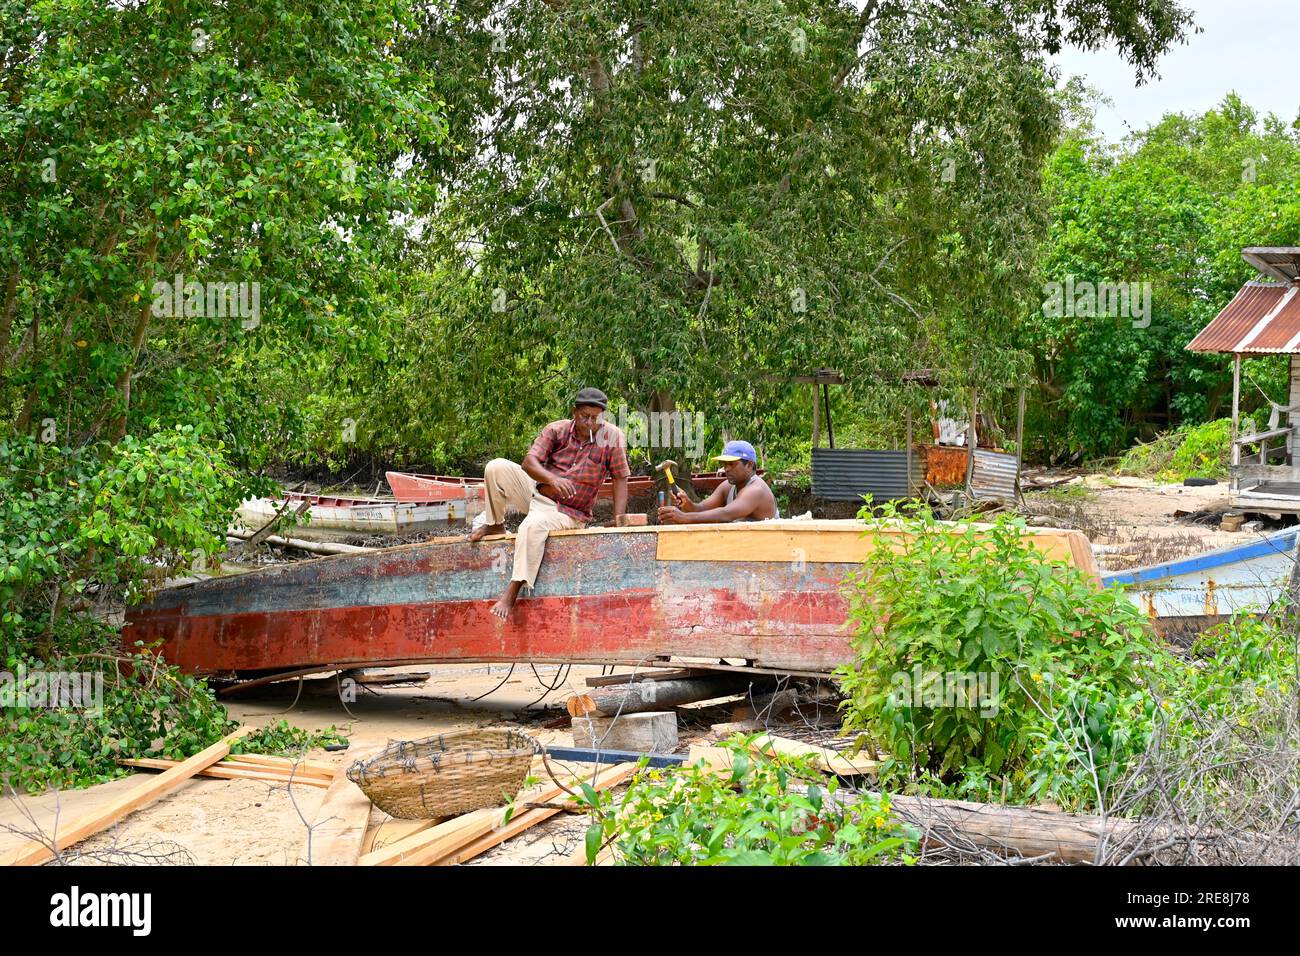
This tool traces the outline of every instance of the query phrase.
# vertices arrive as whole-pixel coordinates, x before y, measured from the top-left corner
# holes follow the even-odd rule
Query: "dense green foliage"
[[[901,522],[911,541],[907,549],[874,548],[855,577],[851,608],[855,660],[838,675],[846,695],[845,729],[862,731],[889,755],[882,770],[882,783],[895,784],[928,775],[947,783],[979,773],[1032,793],[1043,786],[1033,775],[1035,738],[1054,717],[1063,697],[1087,703],[1088,719],[1097,725],[1099,743],[1115,708],[1149,705],[1144,659],[1158,653],[1144,618],[1119,590],[1098,590],[1085,572],[1052,560],[1034,545],[1022,521],[1001,515],[993,525],[955,528],[936,521],[928,510],[904,519],[888,506],[879,522]]]
[[[928,512],[901,518],[890,509],[881,521],[900,522],[914,542],[905,550],[874,548],[851,584],[855,661],[838,675],[846,694],[844,726],[887,755],[881,769],[881,785],[973,799],[1027,801],[1046,799],[1069,809],[1103,808],[1154,747],[1185,756],[1190,767],[1204,741],[1228,725],[1258,728],[1263,744],[1285,743],[1289,729],[1277,704],[1294,694],[1298,672],[1296,639],[1282,622],[1265,623],[1245,615],[1209,630],[1185,657],[1155,640],[1145,619],[1119,589],[1100,589],[1083,573],[1054,561],[1030,542],[1020,520],[1003,517],[992,525],[962,530],[936,523]],[[1174,789],[1201,797],[1246,771],[1229,760],[1176,784]]]
[[[398,162],[417,148],[433,155],[445,128],[428,72],[408,66],[401,55],[415,28],[413,9],[402,4],[192,3],[109,5],[78,0],[2,4],[4,96],[0,101],[0,592],[5,608],[0,635],[7,650],[48,656],[63,613],[87,611],[86,591],[117,600],[223,548],[225,525],[240,497],[267,487],[248,470],[283,457],[304,413],[300,397],[261,386],[325,356],[336,365],[384,347],[385,303],[403,274],[412,236],[400,220],[428,207],[428,177]]]
[[[231,746],[231,754],[258,754],[292,756],[300,756],[310,750],[330,745],[346,743],[347,738],[332,725],[314,733],[292,725],[282,719],[234,741]]]
[[[1235,95],[1227,96],[1219,108],[1198,116],[1171,115],[1117,147],[1094,135],[1085,116],[1069,129],[1046,166],[1045,187],[1054,211],[1041,266],[1042,281],[1147,282],[1151,288],[1149,326],[1123,317],[1048,316],[1036,310],[1021,327],[1019,342],[1033,354],[1040,389],[1029,431],[1035,449],[1052,454],[1113,455],[1138,435],[1149,439],[1153,430],[1224,417],[1231,402],[1231,361],[1225,356],[1189,353],[1184,347],[1256,272],[1239,257],[1245,245],[1294,245],[1300,232],[1300,131],[1273,116],[1260,117]],[[1244,366],[1243,407],[1246,412],[1288,399],[1284,359],[1249,359]]]
[[[746,739],[737,737],[725,742],[730,769],[710,768],[705,760],[686,767],[650,770],[642,767],[623,796],[615,797],[583,785],[583,801],[597,818],[586,834],[588,861],[593,863],[601,845],[613,844],[618,862],[630,865],[863,865],[905,861],[916,848],[917,832],[891,814],[888,799],[858,793],[847,799],[836,783],[814,768],[808,758],[752,752]]]
[[[0,694],[7,696],[0,707],[0,788],[37,793],[48,787],[88,786],[134,772],[117,764],[119,758],[149,756],[183,759],[206,747],[235,726],[206,683],[182,674],[174,667],[160,665],[155,655],[138,648],[126,654],[116,647],[117,633],[102,626],[87,626],[75,635],[61,633],[65,649],[45,660],[10,651],[2,658],[5,681],[0,679]],[[55,707],[18,697],[21,692],[34,693],[33,680],[53,672],[61,675],[84,674],[102,682],[96,707]]]
[[[1231,419],[1221,419],[1197,425],[1185,425],[1161,435],[1149,442],[1136,445],[1124,453],[1117,466],[1118,473],[1149,477],[1164,481],[1181,481],[1190,477],[1227,478],[1229,471],[1231,440]],[[1251,418],[1244,418],[1242,426],[1244,433],[1253,430]]]

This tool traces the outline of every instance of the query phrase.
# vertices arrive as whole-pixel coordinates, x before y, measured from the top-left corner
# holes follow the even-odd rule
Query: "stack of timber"
[[[229,757],[202,769],[195,775],[220,779],[244,779],[273,783],[325,788],[329,787],[336,770],[334,765],[273,756],[241,754]],[[122,765],[147,770],[169,770],[181,765],[181,761],[156,758],[136,758],[119,760]]]
[[[559,783],[545,784],[520,792],[513,805],[519,809],[506,820],[506,807],[497,807],[475,811],[442,821],[429,821],[426,827],[409,824],[410,834],[362,855],[358,862],[366,866],[397,866],[452,865],[469,860],[565,810],[565,804],[553,802],[568,797],[565,788],[576,792],[584,782],[598,792],[622,784],[636,772],[636,765],[631,762],[607,767],[588,777],[575,776]]]

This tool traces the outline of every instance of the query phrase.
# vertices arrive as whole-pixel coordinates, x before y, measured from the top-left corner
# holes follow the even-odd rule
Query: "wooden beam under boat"
[[[700,526],[601,528],[552,533],[535,590],[520,600],[510,621],[502,622],[488,612],[505,584],[511,564],[512,535],[493,536],[473,545],[461,537],[309,561],[166,589],[128,613],[125,641],[160,642],[164,657],[193,674],[214,675],[384,663],[493,662],[645,663],[669,659],[744,660],[768,670],[824,674],[850,658],[844,578],[879,543],[905,548],[908,536],[891,528],[869,530],[861,521],[784,521]],[[1096,574],[1088,541],[1080,532],[1033,528],[1032,542],[1054,558]]]

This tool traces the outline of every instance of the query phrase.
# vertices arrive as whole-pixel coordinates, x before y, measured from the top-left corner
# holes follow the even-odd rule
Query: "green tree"
[[[1300,146],[1295,129],[1272,116],[1261,117],[1231,93],[1218,108],[1199,116],[1170,115],[1117,148],[1106,144],[1085,125],[1069,131],[1047,164],[1046,187],[1053,206],[1052,224],[1043,253],[1043,281],[1150,282],[1151,312],[1147,327],[1122,317],[1049,317],[1033,311],[1022,329],[1021,343],[1033,353],[1041,389],[1040,416],[1031,434],[1044,436],[1044,450],[1053,454],[1106,454],[1123,449],[1144,425],[1146,439],[1152,429],[1222,417],[1231,398],[1230,364],[1226,357],[1188,353],[1184,347],[1255,273],[1239,256],[1245,245],[1292,245],[1300,233],[1300,203],[1294,198],[1300,175]],[[1285,396],[1276,359],[1247,363],[1246,411]]]
[[[321,351],[342,364],[381,346],[386,297],[395,289],[412,243],[411,218],[429,206],[427,165],[410,165],[412,154],[435,157],[445,129],[432,75],[403,59],[420,28],[414,6],[401,2],[103,3],[67,0],[20,3],[0,1],[3,83],[0,99],[0,437],[9,466],[0,530],[8,595],[3,636],[25,640],[38,620],[45,648],[68,596],[89,584],[136,588],[147,568],[176,569],[221,546],[231,507],[255,484],[242,469],[280,453],[297,408],[258,388],[261,370],[303,368]]]
[[[414,421],[425,447],[452,447],[466,432],[492,437],[529,431],[575,383],[597,383],[633,406],[666,409],[678,402],[707,409],[714,432],[806,433],[807,393],[790,389],[787,379],[822,365],[844,369],[850,383],[839,400],[862,409],[906,367],[926,363],[949,369],[955,382],[1005,379],[1025,369],[1020,357],[1002,348],[1036,293],[1036,248],[1046,224],[1040,165],[1056,143],[1058,107],[1043,57],[1064,42],[1090,46],[1113,40],[1141,77],[1186,27],[1188,17],[1175,2],[963,2],[940,4],[685,0],[663,3],[529,0],[508,6],[469,2],[428,14],[417,55],[446,78],[451,159],[436,158],[449,186],[427,233],[431,275],[410,292],[402,347],[364,398],[396,434]]]

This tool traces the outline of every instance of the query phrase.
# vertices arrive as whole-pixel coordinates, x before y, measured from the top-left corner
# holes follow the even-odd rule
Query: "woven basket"
[[[378,754],[350,765],[346,777],[359,786],[375,805],[394,817],[404,819],[432,819],[500,805],[518,792],[528,773],[533,756],[542,751],[539,743],[521,732],[501,729],[474,729],[447,733],[414,741],[392,741]]]

